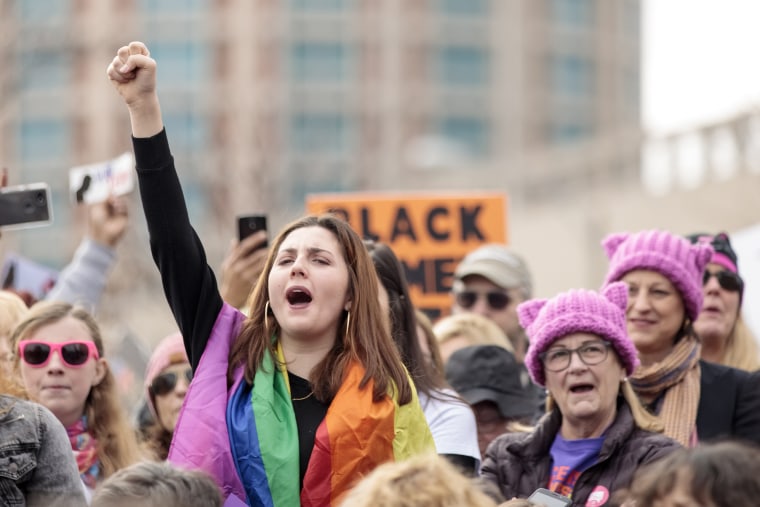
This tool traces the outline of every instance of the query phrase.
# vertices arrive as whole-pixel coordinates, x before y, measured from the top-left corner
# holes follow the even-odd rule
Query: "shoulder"
[[[662,434],[636,428],[628,442],[629,449],[639,454],[640,458],[640,462],[644,463],[654,460],[682,447],[678,442]]]
[[[700,370],[702,383],[709,382],[714,382],[718,381],[722,383],[728,381],[736,383],[744,382],[753,376],[760,378],[756,376],[758,372],[751,373],[735,368],[723,365],[700,360]]]

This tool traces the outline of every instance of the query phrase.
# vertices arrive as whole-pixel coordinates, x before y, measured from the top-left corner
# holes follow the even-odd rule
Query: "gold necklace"
[[[291,398],[292,401],[301,401],[305,400],[309,398],[313,395],[313,389],[309,394],[303,397],[297,398]]]

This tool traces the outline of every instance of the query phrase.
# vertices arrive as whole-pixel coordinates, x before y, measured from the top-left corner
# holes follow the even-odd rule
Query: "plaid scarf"
[[[664,434],[674,439],[686,447],[694,447],[698,442],[696,428],[696,419],[700,393],[700,375],[699,361],[701,346],[694,336],[686,336],[677,343],[669,355],[661,361],[647,366],[640,366],[629,380],[632,386],[641,399],[647,406],[656,405],[654,412],[658,414],[665,427]]]
[[[84,415],[80,420],[66,429],[70,442],[79,470],[81,479],[88,488],[95,489],[97,481],[100,476],[100,464],[97,453],[97,441],[87,429],[87,419]]]

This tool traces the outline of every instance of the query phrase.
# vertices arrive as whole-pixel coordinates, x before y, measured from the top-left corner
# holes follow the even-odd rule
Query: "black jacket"
[[[760,444],[760,372],[751,373],[741,370],[700,360],[701,375],[700,394],[696,424],[699,441],[704,441],[727,437],[749,440]]]
[[[681,446],[666,436],[642,430],[636,427],[628,404],[621,401],[618,405],[618,413],[611,427],[607,430],[597,463],[582,473],[576,482],[572,496],[573,506],[585,506],[589,495],[598,487],[605,488],[609,495],[620,489],[629,487],[634,473],[639,466],[655,461]],[[560,428],[562,419],[559,410],[555,409],[541,419],[532,433],[508,433],[497,438],[488,447],[481,471],[483,479],[496,485],[505,499],[526,498],[538,487],[546,488],[549,482],[552,463],[550,448]]]

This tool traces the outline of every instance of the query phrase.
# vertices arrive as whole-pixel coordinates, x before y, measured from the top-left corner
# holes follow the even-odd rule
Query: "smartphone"
[[[260,214],[253,214],[249,215],[237,216],[238,234],[239,240],[241,241],[252,234],[261,230],[267,230],[267,219],[266,215]],[[268,242],[261,246],[264,247],[268,246]]]
[[[49,185],[45,183],[34,183],[32,184],[20,185],[0,188],[0,227],[5,229],[24,228],[49,224],[52,220],[52,212]]]
[[[571,505],[572,501],[570,498],[544,488],[537,488],[531,495],[528,500],[538,505],[542,505],[546,507],[566,507]]]

